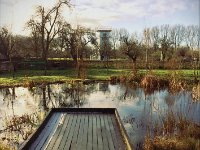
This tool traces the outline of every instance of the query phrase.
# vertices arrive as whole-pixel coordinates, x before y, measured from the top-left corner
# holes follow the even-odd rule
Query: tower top
[[[112,30],[112,28],[110,27],[99,27],[98,29],[97,27],[97,32],[111,32]]]

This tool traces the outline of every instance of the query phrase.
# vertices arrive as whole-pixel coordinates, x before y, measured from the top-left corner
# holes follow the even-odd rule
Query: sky
[[[199,25],[199,11],[200,7],[199,2],[200,0],[70,0],[74,7],[71,10],[64,6],[62,14],[66,20],[75,26],[79,25],[92,28],[94,29],[99,27],[122,28],[126,28],[128,31],[133,32],[141,31],[146,27],[150,27],[165,24],[173,25],[177,24],[190,25]],[[0,26],[8,26],[14,34],[27,34],[27,30],[25,28],[25,24],[31,17],[34,13],[36,6],[42,5],[46,8],[51,8],[58,0],[0,0]]]

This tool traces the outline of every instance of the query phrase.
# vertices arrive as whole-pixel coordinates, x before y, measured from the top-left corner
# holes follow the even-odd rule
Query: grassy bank
[[[77,78],[77,70],[75,69],[67,69],[65,70],[48,70],[47,72],[47,76],[43,75],[44,70],[20,70],[16,72],[15,71],[15,76],[13,79],[12,74],[8,73],[6,73],[0,74],[0,87],[11,86],[25,86],[28,84],[35,84],[48,83],[61,82],[65,82],[73,80],[79,80],[79,78]],[[122,76],[130,74],[131,70],[125,69],[88,69],[86,72],[86,79],[99,80],[109,80],[111,76]],[[178,70],[175,75],[179,76],[181,79],[190,81],[191,83],[194,79],[194,71],[192,70]],[[167,78],[175,72],[175,70],[152,70],[151,72],[159,77],[163,78]],[[137,74],[141,77],[147,73],[147,70],[139,70]],[[197,79],[200,80],[200,70],[198,71],[199,75]]]

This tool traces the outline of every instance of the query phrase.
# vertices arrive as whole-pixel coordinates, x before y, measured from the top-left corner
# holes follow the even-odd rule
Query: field
[[[4,73],[0,74],[0,85],[1,87],[10,86],[16,86],[25,85],[28,83],[39,84],[46,83],[65,82],[75,80],[80,80],[80,78],[77,78],[77,70],[75,69],[69,68],[71,69],[63,70],[48,70],[46,76],[43,75],[45,71],[41,70],[20,70],[14,73],[14,79],[12,74],[10,73]],[[194,70],[150,70],[152,71],[144,70],[138,70],[138,76],[142,77],[146,74],[150,72],[150,73],[162,78],[166,79],[173,74],[178,77],[184,80],[190,81],[190,83],[194,81],[195,75],[197,80],[200,80],[200,70],[194,72]],[[111,75],[112,76],[127,76],[131,73],[131,69],[87,69],[89,70],[85,70],[82,79],[101,80],[110,80]]]

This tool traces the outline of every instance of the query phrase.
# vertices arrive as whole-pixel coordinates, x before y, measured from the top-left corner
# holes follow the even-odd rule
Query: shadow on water
[[[155,126],[159,125],[163,117],[165,117],[168,112],[173,112],[177,118],[182,115],[190,121],[200,124],[200,101],[192,101],[191,91],[182,91],[172,94],[166,89],[158,91],[146,91],[143,89],[138,87],[119,84],[112,85],[107,82],[99,82],[101,83],[96,83],[85,85],[81,83],[74,83],[58,84],[42,85],[31,88],[17,87],[0,89],[0,137],[3,142],[8,144],[12,147],[18,147],[36,128],[43,120],[50,108],[63,107],[87,107],[91,108],[100,107],[116,107],[118,110],[124,125],[133,144],[136,149],[142,149],[145,136],[149,130],[153,132]]]

